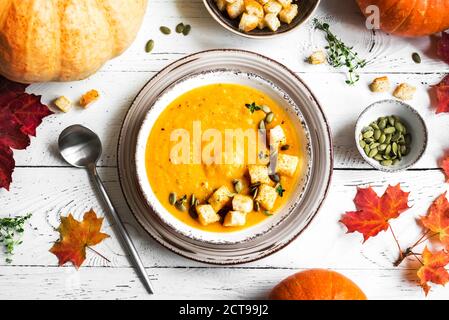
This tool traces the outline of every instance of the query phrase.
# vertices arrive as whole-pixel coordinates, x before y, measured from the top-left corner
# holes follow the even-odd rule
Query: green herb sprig
[[[353,47],[348,46],[340,39],[334,34],[330,30],[329,24],[325,23],[321,23],[318,19],[314,19],[315,28],[320,30],[326,33],[326,39],[329,45],[325,47],[328,54],[328,62],[332,67],[337,68],[346,67],[348,70],[348,78],[345,82],[349,85],[353,85],[359,81],[360,77],[355,70],[363,68],[366,66],[367,62],[366,60],[359,58],[358,53],[353,51]]]
[[[257,103],[254,102],[250,104],[245,104],[246,108],[248,108],[252,114],[253,113],[256,111],[258,111],[262,109],[262,107],[255,104]]]
[[[280,183],[278,183],[275,189],[279,196],[282,197],[283,197],[285,191],[286,191]]]
[[[24,216],[18,216],[10,218],[0,218],[0,244],[4,245],[4,250],[6,254],[6,259],[4,260],[8,263],[12,262],[11,256],[14,254],[14,249],[23,242],[20,239],[24,231],[24,225],[26,221],[30,219],[32,215],[30,214]]]

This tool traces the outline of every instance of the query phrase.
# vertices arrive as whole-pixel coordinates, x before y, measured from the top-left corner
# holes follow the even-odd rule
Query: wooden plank
[[[443,176],[439,171],[411,171],[388,175],[375,171],[339,170],[334,173],[332,186],[327,201],[318,215],[306,231],[295,241],[285,249],[265,259],[244,265],[244,267],[285,268],[309,268],[318,266],[329,268],[352,269],[390,269],[399,254],[390,233],[384,233],[362,245],[362,238],[360,234],[345,235],[345,227],[338,222],[343,212],[354,209],[352,201],[357,186],[372,185],[381,193],[387,185],[401,183],[404,189],[411,192],[410,196],[412,208],[392,223],[401,243],[405,247],[412,244],[420,235],[421,229],[416,223],[416,218],[426,213],[430,203],[439,195],[448,189]],[[59,224],[59,216],[73,213],[76,218],[81,218],[83,213],[92,207],[101,215],[105,214],[92,189],[86,173],[82,170],[63,168],[19,168],[15,176],[16,182],[13,186],[11,193],[0,191],[2,206],[0,216],[25,214],[31,212],[33,216],[27,228],[23,245],[18,248],[13,262],[13,266],[57,266],[57,258],[48,252],[58,235],[55,230]],[[143,231],[130,214],[121,193],[115,168],[102,168],[100,172],[119,212],[126,223],[129,231],[144,262],[147,267],[190,267],[207,266],[180,257],[157,244]],[[110,225],[106,220],[104,230],[113,236],[95,248],[109,259],[110,263],[89,251],[85,266],[96,267],[126,267],[130,266]],[[0,269],[7,265],[0,256]],[[406,262],[401,268],[410,267]]]
[[[87,80],[68,84],[57,83],[33,85],[29,91],[43,95],[45,103],[50,103],[56,96],[65,95],[76,101],[83,92],[95,88],[101,91],[102,95],[101,101],[87,109],[75,108],[67,114],[59,113],[48,118],[38,130],[38,137],[33,139],[32,144],[27,151],[16,151],[16,161],[19,166],[61,166],[66,164],[57,156],[56,143],[59,133],[67,126],[78,123],[88,126],[99,134],[104,144],[104,154],[100,162],[101,166],[116,166],[116,151],[119,131],[127,110],[133,99],[140,89],[154,74],[145,72],[121,73],[111,73],[99,73]],[[362,76],[359,85],[352,87],[348,86],[344,83],[345,77],[341,74],[332,74],[309,73],[300,75],[310,87],[317,96],[328,118],[333,134],[335,150],[335,167],[340,168],[369,168],[359,155],[355,146],[354,134],[353,129],[357,118],[364,108],[375,101],[392,98],[391,93],[379,94],[371,93],[368,89],[368,85],[376,75],[366,74]],[[439,82],[441,74],[390,74],[393,86],[404,81],[418,87],[415,99],[409,102],[422,114],[429,128],[429,144],[427,152],[420,162],[416,164],[415,168],[437,168],[437,159],[442,155],[444,149],[449,147],[446,137],[443,133],[449,125],[449,118],[446,114],[436,115],[431,105],[432,93],[429,86]]]
[[[155,288],[155,295],[151,296],[146,293],[132,268],[104,268],[98,267],[82,268],[78,271],[72,268],[40,267],[1,267],[0,272],[0,287],[7,289],[0,291],[0,299],[101,299],[218,299],[222,300],[239,299],[266,299],[270,291],[280,280],[302,269],[240,269],[218,268],[213,269],[195,268],[147,268],[148,272]],[[415,283],[414,270],[378,270],[336,269],[356,282],[367,295],[369,299],[424,299],[424,293]],[[434,287],[429,295],[428,299],[447,299],[447,290],[442,287]]]

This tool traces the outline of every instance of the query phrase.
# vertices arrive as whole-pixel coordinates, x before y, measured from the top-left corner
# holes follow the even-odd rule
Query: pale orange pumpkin
[[[346,277],[334,271],[321,269],[313,269],[297,273],[285,279],[272,290],[269,296],[270,300],[367,300],[366,296],[356,284]]]
[[[107,61],[119,55],[128,48],[134,39],[141,25],[148,0],[102,0],[98,1],[88,0],[0,0],[0,74],[12,80],[25,83],[56,81],[68,81],[84,79],[94,73]]]
[[[367,15],[372,14],[365,11],[368,7],[373,5],[378,7],[380,12],[380,28],[386,32],[397,35],[413,37],[428,35],[442,31],[449,28],[449,1],[445,0],[357,0],[362,12]]]

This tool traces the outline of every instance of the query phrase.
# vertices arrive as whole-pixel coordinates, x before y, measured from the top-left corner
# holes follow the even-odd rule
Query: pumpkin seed
[[[175,204],[176,209],[182,212],[188,211],[187,210],[187,209],[184,203],[185,202],[181,202],[177,201]]]
[[[378,150],[381,151],[385,151],[387,147],[387,144],[381,144],[380,146],[379,144]]]
[[[260,211],[260,205],[258,201],[255,201],[254,203],[254,207],[255,211],[258,211],[256,212]]]
[[[368,132],[369,131],[373,131],[373,128],[372,128],[368,126],[369,127],[365,127],[362,131],[362,134]]]
[[[364,140],[360,140],[359,143],[360,147],[363,148],[366,146],[366,142]]]
[[[266,105],[262,105],[261,108],[262,111],[267,114],[271,112],[271,109]]]
[[[363,140],[367,143],[365,144],[368,144],[369,145],[373,143],[374,141],[374,139],[372,138],[367,138]]]
[[[395,127],[398,132],[403,133],[404,131],[404,127],[401,123],[397,121],[395,124]]]
[[[285,151],[289,149],[290,147],[291,146],[287,144],[287,145],[282,146],[280,149],[283,151]]]
[[[385,141],[384,142],[384,143],[389,144],[391,141],[392,135],[391,134],[387,134],[386,137]]]
[[[271,212],[267,210],[263,210],[263,213],[268,216],[272,216],[274,214],[271,213],[269,213]]]
[[[154,49],[154,40],[151,39],[146,43],[145,50],[148,54],[149,53]]]
[[[378,154],[378,149],[376,148],[372,149],[371,149],[368,154],[369,157],[372,158]]]
[[[271,123],[274,119],[274,114],[275,113],[271,112],[267,114],[265,120],[265,121],[267,124]]]
[[[370,149],[368,145],[367,144],[364,148],[364,151],[367,156],[369,155],[370,151]]]
[[[368,130],[370,131],[365,131],[367,132],[363,133],[363,138],[369,138],[373,137],[374,133],[374,131],[372,130]]]
[[[259,123],[259,130],[266,130],[265,121],[263,120],[262,119]]]
[[[388,127],[383,130],[385,134],[392,134],[396,132],[396,128],[394,127]]]
[[[280,181],[280,176],[278,174],[274,174],[269,176],[272,181],[276,183],[279,183]]]
[[[392,151],[396,156],[398,151],[398,146],[396,142],[393,142],[392,147]]]
[[[378,130],[379,128],[378,124],[375,122],[374,122],[370,124],[370,127],[374,129],[374,130]]]
[[[379,129],[383,130],[386,127],[387,123],[387,119],[385,118],[381,118],[378,123]]]
[[[380,143],[374,143],[370,145],[370,149],[373,149],[379,147]]]
[[[386,139],[386,135],[385,134],[381,134],[381,135],[378,141],[379,141],[379,143],[383,144],[384,143]]]
[[[396,165],[400,163],[400,160],[398,159],[396,159],[393,161],[393,165]]]
[[[184,36],[186,36],[190,33],[191,29],[191,26],[187,24],[187,25],[184,26],[183,32],[182,32]]]
[[[378,129],[377,128],[374,132],[374,135],[373,136],[376,141],[379,140],[381,135],[382,135],[382,131]]]
[[[197,201],[196,197],[193,193],[191,196],[190,206],[195,206],[195,205]]]
[[[412,55],[412,59],[415,63],[419,64],[422,62],[421,55],[420,57],[419,53],[415,52]]]
[[[253,199],[257,199],[256,198],[258,194],[259,188],[255,188],[257,189],[254,189],[253,194]]]
[[[388,123],[392,126],[394,126],[396,121],[396,118],[393,116],[389,116],[388,119]]]
[[[234,184],[234,188],[236,192],[236,193],[240,193],[243,189],[243,185],[241,181],[239,180],[235,180]]]
[[[380,154],[378,154],[373,158],[378,161],[383,161],[384,160],[382,155]]]
[[[381,160],[381,165],[384,166],[390,166],[394,163],[393,162],[392,160],[383,160],[382,162]]]
[[[391,145],[388,145],[385,151],[386,156],[387,155],[390,154],[392,147]]]
[[[161,33],[162,33],[166,35],[172,34],[171,33],[171,29],[165,26],[161,26],[160,29]]]
[[[176,27],[176,33],[183,33],[185,27],[183,23],[179,23]]]
[[[399,140],[402,135],[400,134],[402,133],[397,132],[394,134],[393,135],[391,139],[391,141],[396,142]]]
[[[169,195],[169,202],[172,206],[173,205],[176,203],[176,199],[177,199],[176,193],[172,192]]]
[[[391,159],[390,155],[386,154],[384,154],[383,157],[384,159],[389,160]]]

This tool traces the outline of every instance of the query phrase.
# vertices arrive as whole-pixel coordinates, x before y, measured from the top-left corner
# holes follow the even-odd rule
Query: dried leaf
[[[36,136],[36,129],[41,123],[43,118],[52,114],[48,107],[42,104],[39,96],[25,93],[26,85],[12,82],[0,76],[0,188],[6,188],[8,191],[12,178],[12,174],[15,164],[12,151],[7,149],[26,149],[30,143],[29,135]]]
[[[442,169],[444,174],[445,174],[446,179],[446,183],[447,181],[449,184],[449,156],[447,156],[441,160],[439,164],[441,169]]]
[[[347,227],[348,233],[357,232],[362,233],[365,241],[371,237],[375,236],[380,232],[389,229],[389,220],[396,218],[403,212],[409,208],[408,203],[408,199],[409,193],[402,191],[399,184],[396,187],[389,186],[380,198],[371,187],[365,188],[358,188],[354,201],[357,211],[349,212],[345,213],[340,221]]]
[[[431,231],[438,234],[439,239],[449,250],[449,203],[446,197],[446,192],[437,198],[429,208],[427,216],[421,217],[421,221],[424,226]]]
[[[426,295],[429,293],[430,287],[427,282],[431,282],[436,284],[445,285],[449,280],[449,273],[444,267],[449,264],[449,254],[443,250],[433,253],[429,251],[426,246],[422,254],[422,267],[418,270],[417,274],[420,280],[420,284],[424,291]]]
[[[70,260],[77,269],[81,266],[86,257],[86,247],[94,246],[110,236],[101,232],[101,227],[103,222],[103,218],[98,218],[96,214],[92,209],[84,214],[83,221],[79,222],[70,214],[66,217],[61,217],[61,223],[58,229],[60,233],[60,238],[49,251],[58,257],[60,267]]]

